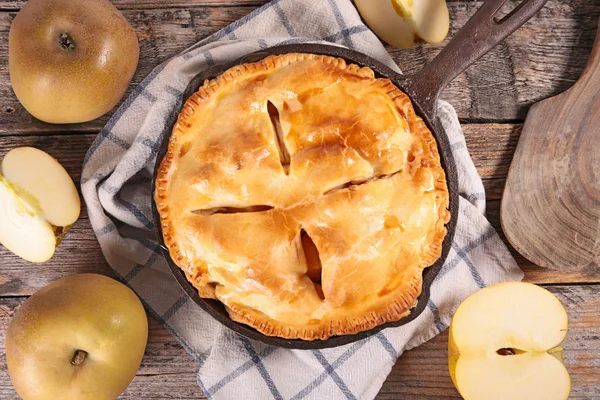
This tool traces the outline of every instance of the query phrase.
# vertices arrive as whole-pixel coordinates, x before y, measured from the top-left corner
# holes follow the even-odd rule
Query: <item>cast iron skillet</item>
[[[229,64],[216,66],[199,74],[191,81],[182,97],[182,103],[200,88],[204,80],[215,78],[229,68],[244,63],[257,61],[269,55],[295,52],[328,55],[342,58],[350,63],[370,67],[378,77],[386,77],[410,97],[417,114],[423,119],[437,140],[442,166],[445,171],[450,197],[451,220],[447,225],[448,232],[443,242],[441,257],[423,273],[422,292],[410,315],[396,322],[387,323],[357,334],[333,337],[318,341],[291,340],[267,336],[246,325],[231,321],[222,303],[214,300],[201,298],[171,258],[168,249],[164,243],[161,225],[155,201],[152,196],[153,216],[162,251],[174,276],[187,294],[201,307],[225,326],[246,337],[279,347],[302,349],[317,349],[334,347],[357,341],[373,335],[385,328],[404,325],[418,317],[426,307],[430,294],[431,285],[441,269],[450,249],[453,240],[458,212],[458,192],[457,173],[449,142],[436,115],[435,105],[440,92],[454,78],[528,20],[540,10],[547,0],[524,0],[512,11],[501,19],[494,17],[507,0],[486,0],[481,7],[453,38],[432,62],[416,74],[409,76],[399,74],[377,61],[362,53],[333,45],[319,44],[296,44],[273,47],[244,57]],[[165,154],[173,127],[181,110],[173,109],[163,134],[163,142],[158,152],[152,185],[152,194],[161,161]]]

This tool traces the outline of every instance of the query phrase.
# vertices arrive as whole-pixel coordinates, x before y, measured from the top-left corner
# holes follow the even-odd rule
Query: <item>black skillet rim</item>
[[[429,299],[431,286],[442,268],[451,247],[455,231],[458,214],[458,192],[456,167],[448,140],[438,120],[431,117],[431,110],[423,110],[415,99],[410,90],[410,78],[397,73],[381,63],[364,54],[330,44],[321,44],[304,43],[272,47],[243,57],[231,63],[214,66],[199,73],[189,83],[178,104],[171,112],[162,133],[161,145],[158,150],[151,188],[152,211],[155,228],[162,253],[173,275],[181,287],[191,299],[220,323],[244,337],[274,346],[293,349],[320,349],[336,347],[366,339],[387,328],[402,326],[416,319],[425,309]],[[230,319],[222,303],[212,299],[205,299],[200,297],[181,269],[174,263],[164,242],[161,223],[154,196],[156,179],[161,162],[167,150],[172,130],[186,100],[199,89],[205,80],[215,78],[229,68],[244,63],[255,62],[269,55],[291,53],[294,52],[328,55],[345,59],[349,63],[370,67],[378,77],[389,77],[399,88],[408,94],[418,115],[421,116],[436,138],[442,166],[446,173],[446,178],[450,196],[451,221],[446,225],[447,233],[442,245],[442,254],[436,262],[424,270],[423,275],[422,291],[417,300],[417,304],[408,315],[398,321],[385,323],[369,330],[350,335],[336,336],[323,340],[308,341],[299,339],[287,339],[265,335],[247,325],[236,322]]]

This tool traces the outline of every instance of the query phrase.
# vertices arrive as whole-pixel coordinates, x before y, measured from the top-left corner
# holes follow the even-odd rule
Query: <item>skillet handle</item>
[[[507,0],[485,0],[483,4],[436,57],[419,72],[407,78],[407,88],[412,98],[419,104],[421,108],[430,111],[432,116],[435,117],[436,111],[436,104],[439,94],[445,86],[472,64],[480,58],[531,18],[543,7],[547,0],[524,0],[502,19],[498,20],[495,16]]]

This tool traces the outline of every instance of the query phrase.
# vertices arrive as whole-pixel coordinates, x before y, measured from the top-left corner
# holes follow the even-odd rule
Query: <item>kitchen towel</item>
[[[350,0],[275,0],[193,46],[157,67],[136,88],[115,113],[93,143],[85,157],[81,185],[91,222],[105,256],[119,278],[133,288],[143,301],[149,313],[159,320],[199,362],[197,382],[209,398],[286,399],[371,399],[375,397],[397,359],[403,352],[427,341],[448,327],[454,310],[467,295],[487,285],[503,281],[521,280],[523,275],[509,252],[485,217],[485,196],[483,186],[471,159],[454,109],[447,102],[440,102],[438,114],[449,137],[458,169],[460,201],[456,235],[446,262],[431,290],[431,297],[425,310],[416,320],[402,327],[387,329],[370,338],[334,349],[308,351],[277,348],[243,338],[218,323],[187,297],[175,280],[161,254],[154,232],[151,208],[151,180],[162,133],[169,111],[182,106],[182,93],[193,76],[208,67],[234,61],[247,54],[278,44],[317,41],[336,43],[366,53],[394,69],[398,69],[376,36],[364,25]]]

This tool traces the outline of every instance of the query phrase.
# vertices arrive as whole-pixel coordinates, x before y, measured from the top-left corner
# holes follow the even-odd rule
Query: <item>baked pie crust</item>
[[[414,111],[409,98],[387,79],[377,79],[371,69],[346,64],[343,59],[311,54],[285,54],[231,68],[215,79],[206,82],[186,103],[175,126],[157,176],[155,197],[161,220],[164,240],[175,263],[181,268],[202,297],[221,300],[233,320],[249,325],[267,335],[293,339],[315,340],[359,332],[407,316],[421,292],[422,270],[438,260],[450,215],[448,209],[449,195],[434,136]]]

